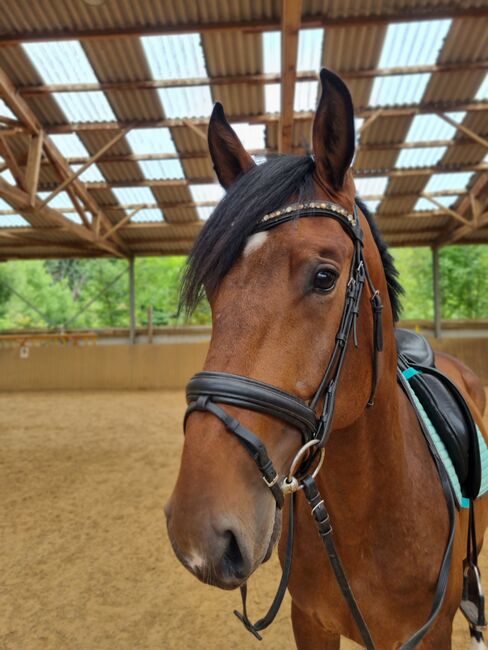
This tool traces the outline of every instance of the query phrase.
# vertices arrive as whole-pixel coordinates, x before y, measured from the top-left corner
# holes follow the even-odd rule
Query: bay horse
[[[355,146],[353,107],[350,93],[340,78],[328,70],[321,70],[322,91],[313,125],[313,156],[282,155],[257,166],[227,122],[221,104],[215,105],[208,128],[209,148],[216,174],[227,193],[201,231],[190,255],[183,286],[182,302],[190,311],[205,291],[211,306],[213,329],[204,369],[191,385],[181,465],[175,488],[165,508],[169,537],[177,557],[198,579],[226,590],[244,586],[254,571],[269,558],[279,539],[279,554],[286,571],[290,571],[286,541],[292,527],[295,539],[289,585],[293,631],[298,650],[339,650],[341,636],[365,644],[355,616],[344,599],[303,494],[311,501],[316,515],[326,503],[337,550],[352,594],[374,641],[366,647],[388,650],[401,647],[444,650],[451,649],[452,620],[460,604],[468,522],[467,510],[456,510],[451,563],[437,618],[422,637],[405,644],[429,617],[450,530],[449,515],[439,476],[413,408],[397,381],[397,354],[394,331],[399,312],[401,291],[393,261],[371,215],[357,198],[351,167]],[[483,434],[484,391],[475,374],[457,359],[438,353],[435,365],[452,379],[464,395]],[[322,440],[327,439],[324,461],[310,445],[304,450],[302,437],[311,409],[322,415]],[[294,478],[289,471],[293,463],[312,472],[323,502],[305,489],[284,497],[278,486],[291,486]],[[487,500],[481,497],[475,504],[479,549],[487,522]],[[376,344],[380,295],[383,302],[382,346]],[[202,395],[209,384],[222,399]],[[472,647],[486,647],[478,633]],[[253,631],[245,609],[240,619]],[[354,293],[361,281],[366,289]],[[293,504],[295,521],[288,517]]]

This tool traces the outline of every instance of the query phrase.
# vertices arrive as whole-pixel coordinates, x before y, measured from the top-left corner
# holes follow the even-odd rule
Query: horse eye
[[[326,268],[320,268],[316,273],[314,277],[313,284],[313,288],[318,291],[325,292],[331,291],[335,286],[337,278],[337,273],[334,269]]]

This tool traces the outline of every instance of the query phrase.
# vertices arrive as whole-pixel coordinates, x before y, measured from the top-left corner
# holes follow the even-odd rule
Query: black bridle
[[[327,217],[337,220],[352,240],[354,248],[345,296],[344,306],[332,353],[321,381],[310,403],[272,385],[250,378],[223,372],[208,371],[197,373],[189,382],[186,390],[188,406],[185,416],[185,428],[188,417],[195,411],[210,412],[221,421],[228,431],[236,435],[255,462],[279,509],[283,507],[285,494],[291,493],[288,527],[288,536],[283,573],[277,593],[267,614],[254,624],[248,618],[246,607],[246,584],[241,588],[243,612],[234,612],[254,636],[261,640],[259,632],[269,626],[276,616],[284,595],[290,574],[293,549],[295,498],[297,490],[303,489],[339,585],[351,611],[367,649],[374,650],[373,640],[352,592],[333,540],[330,518],[315,481],[324,457],[324,448],[330,435],[338,387],[348,345],[352,333],[354,345],[358,346],[356,326],[364,284],[369,287],[373,321],[372,387],[367,406],[373,406],[378,382],[378,357],[383,348],[382,321],[382,304],[378,290],[374,287],[364,256],[363,234],[356,204],[352,214],[339,205],[325,201],[312,201],[305,203],[297,203],[263,216],[253,232],[261,232],[298,218],[313,217]],[[263,442],[237,419],[228,413],[221,405],[235,406],[272,416],[286,422],[301,432],[303,445],[294,458],[287,477],[281,478],[274,467]],[[416,633],[402,648],[414,648],[426,632],[435,616],[422,629],[421,637]]]
[[[300,431],[304,444],[314,440],[315,447],[300,469],[309,468],[327,442],[333,416],[337,389],[351,331],[357,347],[356,325],[364,283],[369,284],[374,322],[374,342],[372,387],[368,405],[374,405],[378,373],[378,353],[382,350],[381,303],[379,293],[374,287],[368,271],[363,251],[363,236],[356,205],[353,214],[331,202],[313,202],[294,204],[263,217],[253,232],[265,231],[291,220],[306,217],[329,217],[338,221],[353,241],[354,249],[347,286],[344,307],[332,354],[321,381],[309,404],[298,397],[264,382],[241,376],[223,372],[199,372],[191,379],[186,390],[188,405],[185,421],[193,411],[208,411],[221,420],[227,429],[236,435],[256,462],[266,484],[271,490],[279,508],[283,506],[283,490],[274,467],[261,440],[217,404],[231,405],[266,414],[285,421]],[[317,413],[323,399],[321,411]]]

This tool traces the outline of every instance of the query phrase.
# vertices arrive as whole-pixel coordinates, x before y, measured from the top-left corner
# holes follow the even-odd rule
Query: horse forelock
[[[247,241],[263,214],[276,210],[287,204],[292,196],[303,202],[315,198],[313,176],[315,164],[311,156],[280,155],[276,156],[246,172],[230,187],[200,232],[189,255],[182,282],[180,298],[180,310],[191,313],[206,291],[209,296],[216,290],[234,263],[246,249],[248,253],[255,248],[246,248]],[[371,214],[360,199],[355,200],[367,219],[383,264],[394,321],[398,321],[400,310],[400,296],[403,291],[398,281],[398,274],[394,262]]]

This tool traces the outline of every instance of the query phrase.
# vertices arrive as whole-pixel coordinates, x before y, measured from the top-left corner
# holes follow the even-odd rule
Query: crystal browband
[[[262,217],[259,223],[264,224],[274,220],[280,219],[281,217],[288,216],[296,212],[300,212],[317,209],[322,210],[327,210],[340,215],[347,219],[351,226],[356,227],[356,217],[340,205],[326,201],[311,201],[309,202],[291,204],[286,207],[274,211],[267,214]]]

